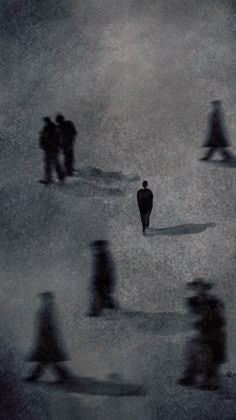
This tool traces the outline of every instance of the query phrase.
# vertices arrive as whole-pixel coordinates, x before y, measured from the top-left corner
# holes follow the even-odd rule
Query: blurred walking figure
[[[94,261],[92,284],[92,299],[91,306],[89,314],[91,316],[99,316],[103,309],[117,309],[118,306],[113,297],[115,285],[115,276],[114,267],[111,254],[109,250],[109,245],[108,241],[102,240],[98,240],[91,243]]]
[[[64,116],[60,114],[59,113],[56,117],[56,122],[60,131],[61,143],[61,145],[64,157],[64,164],[65,172],[67,176],[73,176],[74,172],[74,148],[75,140],[77,133],[76,129],[72,121],[67,120],[66,121]]]
[[[148,187],[148,183],[147,181],[143,181],[143,188],[137,191],[137,200],[140,213],[143,230],[144,235],[146,231],[146,230],[149,226],[150,222],[150,217],[153,205],[153,194],[151,190],[146,187]]]
[[[191,312],[197,318],[194,324],[195,334],[188,344],[187,349],[187,365],[182,379],[178,382],[182,385],[199,387],[203,389],[212,390],[218,389],[220,384],[219,379],[219,365],[225,362],[226,358],[226,343],[224,308],[223,304],[213,295],[208,292],[212,288],[212,284],[206,282],[202,279],[197,279],[188,285],[196,292],[195,296],[190,297],[187,302]]]
[[[44,127],[40,133],[40,138],[39,143],[40,147],[44,152],[44,167],[45,177],[42,182],[46,184],[50,184],[53,180],[52,175],[54,169],[60,182],[64,180],[64,173],[60,164],[59,159],[59,152],[60,148],[59,137],[59,133],[57,127],[49,117],[44,117],[43,119],[44,123]]]
[[[211,102],[212,106],[212,110],[209,119],[208,133],[207,138],[203,146],[204,147],[209,149],[206,155],[201,160],[209,160],[217,150],[223,156],[224,160],[228,160],[232,158],[232,154],[227,149],[231,144],[228,139],[225,130],[223,118],[222,103],[220,100],[215,100]]]
[[[30,381],[36,381],[47,367],[52,367],[60,380],[63,381],[70,378],[69,370],[63,365],[64,361],[68,360],[68,356],[63,346],[61,337],[60,336],[56,319],[56,312],[54,300],[54,294],[51,292],[44,292],[39,295],[41,300],[41,306],[38,315],[36,325],[37,330],[36,337],[35,348],[27,360],[31,362],[37,363],[31,375],[27,380]]]

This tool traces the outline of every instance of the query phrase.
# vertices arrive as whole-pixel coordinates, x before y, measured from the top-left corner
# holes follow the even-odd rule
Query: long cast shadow
[[[92,395],[102,395],[118,397],[127,396],[145,396],[147,393],[146,389],[140,385],[110,380],[97,380],[93,378],[78,377],[74,377],[70,380],[59,384],[55,382],[40,381],[33,384],[39,386],[45,386],[52,390],[60,390],[71,393],[87,394]]]
[[[193,234],[198,234],[203,232],[207,229],[213,227],[217,226],[216,225],[215,223],[208,223],[204,224],[187,224],[179,225],[171,227],[163,228],[151,228],[146,232],[146,236],[149,237],[161,235],[170,236],[188,235]]]
[[[236,169],[236,157],[233,158],[229,160],[223,161],[225,160],[211,160],[204,162],[207,164],[209,164],[213,166],[216,166],[224,168],[232,169]]]
[[[136,182],[140,179],[138,175],[126,175],[124,174],[120,171],[104,171],[98,168],[94,167],[85,167],[87,168],[77,169],[74,174],[82,178],[93,181],[97,181],[101,180],[106,183],[118,182],[122,182],[129,183]]]
[[[153,334],[157,334],[163,336],[174,335],[188,331],[193,326],[191,326],[189,314],[182,313],[176,312],[162,312],[154,313],[155,312],[128,311],[120,310],[116,312],[104,314],[103,319],[109,321],[124,321],[133,327],[139,330],[143,330],[145,332]]]

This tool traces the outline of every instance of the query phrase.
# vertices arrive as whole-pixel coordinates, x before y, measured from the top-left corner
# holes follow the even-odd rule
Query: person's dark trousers
[[[141,213],[141,219],[143,230],[144,232],[145,230],[145,229],[149,227],[150,221],[150,212],[144,212],[146,213]]]
[[[213,147],[209,149],[206,155],[203,159],[204,160],[210,160],[217,151],[221,154],[224,159],[228,160],[232,158],[232,154],[226,149],[228,148],[215,148]]]
[[[28,379],[28,380],[33,381],[35,381],[39,379],[42,375],[45,369],[51,367],[57,375],[60,380],[64,380],[69,379],[70,375],[68,369],[64,366],[62,364],[56,363],[41,363],[39,362],[34,369],[31,376]]]
[[[44,166],[45,164],[45,180],[48,182],[52,182],[52,174],[53,170],[55,170],[57,174],[58,179],[61,181],[65,180],[64,179],[64,172],[61,166],[57,156],[51,156],[46,154],[45,157]]]
[[[74,170],[74,153],[72,148],[71,150],[65,151],[64,154],[64,161],[65,171],[67,176],[73,176]]]

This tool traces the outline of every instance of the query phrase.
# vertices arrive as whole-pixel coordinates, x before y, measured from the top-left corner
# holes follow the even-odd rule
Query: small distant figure
[[[37,381],[47,367],[52,367],[57,375],[60,381],[64,381],[71,378],[71,375],[68,370],[62,363],[68,360],[68,356],[63,346],[61,337],[60,337],[56,320],[54,297],[53,292],[44,292],[39,295],[41,300],[41,307],[38,314],[36,326],[37,332],[35,348],[27,360],[33,362],[37,363],[30,377],[27,378],[28,381]]]
[[[219,100],[215,100],[211,102],[212,106],[212,110],[209,118],[209,122],[208,135],[206,140],[203,146],[204,147],[209,149],[206,155],[201,159],[206,161],[212,158],[213,154],[217,151],[223,156],[224,160],[228,160],[232,159],[232,154],[229,152],[228,148],[231,144],[226,135],[224,125],[223,119],[222,102]]]
[[[188,299],[187,303],[191,313],[195,315],[196,319],[194,323],[195,334],[188,344],[187,349],[187,365],[184,374],[179,383],[186,386],[194,386],[208,390],[217,390],[220,384],[219,377],[219,365],[225,362],[226,358],[226,341],[224,307],[221,301],[208,291],[212,288],[212,284],[204,281],[204,279],[196,279],[188,285],[196,294]]]
[[[67,120],[66,121],[64,116],[60,114],[59,113],[56,117],[56,122],[60,131],[61,139],[61,145],[64,157],[64,164],[65,172],[67,176],[73,176],[74,174],[74,148],[75,140],[77,133],[75,126],[72,121]]]
[[[108,241],[102,240],[98,240],[91,243],[92,250],[94,259],[94,263],[92,283],[92,299],[91,306],[89,314],[91,316],[99,316],[103,309],[118,309],[118,305],[115,301],[113,296],[114,292],[115,284],[115,279],[114,266],[109,248],[109,244]]]
[[[153,206],[153,194],[151,190],[147,188],[149,183],[145,180],[142,185],[144,185],[142,189],[138,190],[137,195],[137,200],[140,213],[143,230],[144,235],[146,231],[146,230],[149,226],[150,222],[150,217]]]
[[[60,149],[59,136],[59,132],[56,125],[48,116],[43,118],[44,123],[44,127],[40,133],[40,137],[39,142],[40,147],[44,152],[44,167],[45,177],[42,183],[49,184],[53,182],[52,174],[54,169],[55,170],[59,181],[63,182],[64,178],[64,172],[59,161],[59,153]]]

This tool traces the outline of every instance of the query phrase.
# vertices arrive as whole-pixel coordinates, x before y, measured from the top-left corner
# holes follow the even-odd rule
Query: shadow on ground
[[[123,188],[113,187],[104,187],[93,184],[86,181],[80,181],[74,177],[70,183],[66,183],[63,185],[55,184],[54,188],[58,188],[58,190],[64,194],[80,197],[88,198],[113,197],[118,197],[123,195],[127,192]]]
[[[46,386],[50,389],[56,389],[71,393],[78,393],[83,394],[98,395],[115,396],[119,397],[124,396],[145,396],[147,392],[143,386],[134,384],[111,380],[107,380],[99,381],[93,378],[75,377],[69,381],[59,384],[55,382],[45,382],[41,381],[34,384],[43,386],[42,385]]]
[[[198,234],[204,232],[206,229],[215,227],[217,225],[214,223],[208,223],[206,224],[187,224],[179,225],[171,227],[163,228],[151,228],[147,231],[145,236],[149,237],[163,235],[170,236],[185,235],[194,234]]]
[[[124,174],[120,171],[104,171],[98,168],[94,167],[87,167],[85,168],[76,170],[76,176],[87,179],[87,180],[96,181],[100,180],[104,182],[109,184],[115,182],[122,182],[127,183],[136,182],[140,180],[140,177],[136,175],[126,175]]]
[[[233,158],[229,160],[212,160],[206,161],[203,163],[208,164],[214,166],[225,168],[234,169],[236,169],[236,157]]]
[[[133,327],[148,333],[154,334],[158,334],[164,336],[171,335],[175,335],[179,333],[183,333],[192,328],[191,322],[189,314],[184,314],[176,312],[168,312],[158,313],[135,311],[121,311],[123,310],[112,313],[108,313],[104,315],[103,319],[114,321],[117,320],[125,320]]]

